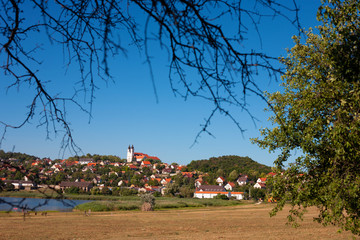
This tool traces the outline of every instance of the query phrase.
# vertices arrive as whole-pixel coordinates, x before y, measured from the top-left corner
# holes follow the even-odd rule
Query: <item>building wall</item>
[[[219,193],[220,192],[216,192],[212,193],[206,192],[200,192],[196,191],[194,194],[194,198],[207,198],[205,199],[213,198],[219,194]],[[237,193],[231,193],[230,191],[231,197],[235,197],[238,200],[242,200],[243,198],[243,194]],[[220,193],[221,194],[227,195],[227,197],[229,193],[227,192],[223,192],[225,193]]]

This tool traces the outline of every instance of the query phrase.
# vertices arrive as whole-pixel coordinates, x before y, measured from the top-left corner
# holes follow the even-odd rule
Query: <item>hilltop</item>
[[[207,160],[195,160],[190,162],[187,166],[189,170],[195,170],[203,172],[212,173],[216,174],[219,170],[223,172],[226,177],[234,170],[235,170],[239,173],[248,175],[250,179],[254,179],[261,175],[267,174],[271,171],[271,167],[261,164],[255,161],[248,157],[242,157],[234,155],[229,155],[227,156],[213,157]]]

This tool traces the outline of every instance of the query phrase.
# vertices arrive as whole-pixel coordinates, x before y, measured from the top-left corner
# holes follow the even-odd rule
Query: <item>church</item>
[[[154,156],[150,156],[147,154],[142,153],[134,152],[134,148],[133,144],[131,147],[130,144],[127,150],[127,163],[138,162],[144,161],[146,159],[161,160],[158,157]]]

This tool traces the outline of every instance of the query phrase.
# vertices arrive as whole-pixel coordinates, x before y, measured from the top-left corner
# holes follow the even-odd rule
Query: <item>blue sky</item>
[[[163,161],[169,163],[176,162],[180,164],[187,164],[192,160],[206,159],[214,156],[231,155],[248,156],[258,162],[271,166],[277,156],[250,143],[249,138],[259,137],[259,128],[269,126],[267,119],[270,114],[263,111],[266,106],[261,99],[250,96],[250,110],[259,120],[255,126],[247,114],[239,109],[232,109],[233,113],[246,131],[243,135],[231,121],[218,113],[212,121],[209,129],[215,138],[203,133],[197,144],[190,148],[194,141],[197,134],[201,129],[201,125],[211,112],[212,107],[209,103],[197,98],[190,98],[186,101],[179,97],[175,97],[171,90],[168,78],[168,60],[166,54],[159,51],[155,45],[149,52],[153,57],[152,63],[154,68],[156,88],[160,102],[156,103],[148,67],[144,62],[144,55],[139,53],[136,49],[129,47],[127,57],[120,55],[110,59],[110,70],[115,82],[99,82],[93,107],[93,117],[89,123],[89,116],[77,110],[70,109],[68,116],[76,143],[80,146],[84,153],[111,155],[116,155],[125,158],[128,145],[134,145],[135,151],[157,156]],[[62,158],[59,154],[61,135],[56,136],[52,135],[47,140],[45,128],[36,127],[38,119],[34,118],[31,122],[20,129],[9,129],[1,148],[7,151],[23,152],[41,157]],[[52,91],[66,92],[72,89],[74,80],[78,77],[78,69],[70,68],[66,71],[61,49],[50,47],[38,54],[43,63],[39,69],[43,78],[51,80],[47,87]],[[26,107],[30,98],[31,89],[25,85],[18,89],[12,89],[7,92],[6,87],[9,79],[3,75],[0,85],[0,107],[1,111],[0,120],[6,122],[14,124],[20,123],[27,111]],[[263,22],[260,28],[262,36],[262,50],[267,53],[278,56],[286,54],[285,48],[289,48],[293,45],[291,36],[297,33],[295,28],[287,22],[269,19]],[[318,25],[316,18],[316,10],[319,2],[311,0],[299,1],[301,25],[306,29]],[[278,86],[279,82],[271,81],[260,74],[257,80],[262,90],[272,91],[281,90]],[[248,35],[249,39],[245,46],[260,49],[259,39],[254,31]],[[37,41],[46,41],[46,36],[41,38],[29,40],[30,45]],[[67,151],[64,158],[71,156]]]

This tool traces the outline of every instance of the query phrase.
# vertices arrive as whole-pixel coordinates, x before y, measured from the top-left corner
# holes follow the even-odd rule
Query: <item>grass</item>
[[[213,206],[230,206],[239,205],[244,203],[240,201],[215,199],[191,199],[182,198],[184,199],[177,198],[161,197],[156,199],[155,210],[168,209],[193,208],[197,208]],[[107,211],[130,210],[136,210],[140,209],[141,203],[139,197],[123,197],[116,201],[97,201],[81,204],[75,207],[75,210],[86,211],[84,210],[99,211]]]
[[[83,211],[91,209],[91,211],[99,211],[138,210],[141,204],[139,196],[116,196],[94,195],[66,194],[61,195],[49,189],[44,192],[38,191],[40,190],[26,191],[0,192],[0,196],[7,197],[41,198],[63,198],[75,200],[94,200],[94,202],[84,203],[76,206],[75,210]],[[202,199],[167,197],[158,197],[156,200],[155,210],[168,209],[195,208],[214,206],[232,206],[242,204],[245,202],[241,201],[214,199]]]
[[[314,208],[310,208],[299,228],[293,228],[285,224],[288,207],[273,218],[269,218],[269,212],[273,206],[269,204],[248,204],[233,206],[189,209],[174,209],[150,212],[132,211],[102,212],[92,212],[90,216],[86,216],[81,212],[49,213],[47,217],[31,215],[24,220],[20,213],[0,213],[1,220],[0,229],[0,239],[25,239],[30,236],[35,239],[131,239],[232,239],[316,239],[353,239],[349,232],[337,233],[338,228],[333,226],[326,227],[311,221],[319,212]]]

